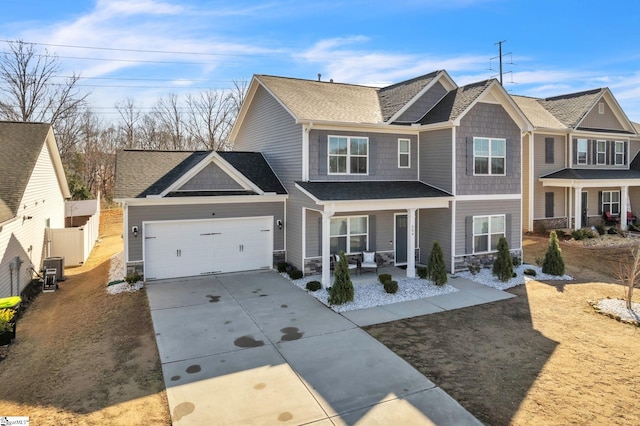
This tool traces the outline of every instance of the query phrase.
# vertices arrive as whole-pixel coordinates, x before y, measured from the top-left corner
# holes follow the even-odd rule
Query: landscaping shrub
[[[142,276],[136,272],[133,272],[124,277],[125,281],[130,285],[132,285],[142,280]]]
[[[478,262],[474,262],[470,264],[469,263],[468,268],[469,272],[473,275],[475,275],[479,273],[481,269],[481,264]]]
[[[564,230],[560,229],[556,230],[555,231],[557,236],[559,240],[563,240],[566,239],[566,232]]]
[[[547,231],[547,227],[545,223],[541,221],[538,221],[534,223],[534,233],[541,235],[545,235]]]
[[[427,277],[427,268],[423,266],[418,266],[416,270],[418,275],[421,279],[426,279]]]
[[[386,282],[383,285],[385,292],[389,294],[394,294],[396,293],[398,289],[398,285],[397,281],[391,280]]]
[[[535,270],[533,269],[528,268],[523,271],[524,275],[533,276],[534,278],[537,274]]]
[[[379,282],[383,284],[392,280],[392,278],[391,274],[383,273],[385,274],[380,274],[378,277]]]
[[[289,265],[285,262],[279,262],[277,265],[277,271],[280,273],[288,272],[287,271]]]
[[[576,229],[571,232],[571,237],[577,241],[579,241],[585,239],[586,237],[584,230],[580,229]]]
[[[512,256],[512,263],[514,267],[517,267],[521,265],[522,263],[522,258],[519,256]]]
[[[505,237],[500,237],[497,247],[498,250],[498,254],[493,264],[493,274],[501,281],[505,282],[512,278],[514,273],[513,268],[513,262],[509,251],[509,247]]]
[[[542,272],[553,275],[560,276],[564,275],[565,271],[565,265],[563,260],[556,233],[555,232],[551,232],[549,240],[549,244],[544,260],[542,267]]]
[[[288,273],[289,277],[293,280],[295,280],[303,278],[304,274],[303,272],[294,267],[293,267],[289,269]]]
[[[330,305],[340,305],[354,300],[354,289],[350,277],[347,260],[345,254],[341,251],[339,255],[340,259],[335,268],[334,281],[328,301]]]
[[[306,289],[313,292],[320,290],[321,288],[322,287],[320,282],[318,281],[311,281],[306,284]]]
[[[619,233],[618,232],[617,228],[613,227],[610,227],[607,232],[607,233],[611,235],[615,235]]]
[[[604,235],[606,230],[605,231],[605,226],[602,224],[598,224],[594,226],[600,236]]]
[[[437,285],[440,286],[444,285],[447,281],[446,264],[445,266],[443,254],[441,247],[436,240],[433,244],[431,252],[428,260],[427,269],[427,277]]]

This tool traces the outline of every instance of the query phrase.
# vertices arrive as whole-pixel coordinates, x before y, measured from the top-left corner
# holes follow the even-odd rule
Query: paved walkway
[[[312,424],[316,425],[399,424],[477,425],[482,424],[443,391],[403,360],[362,330],[359,326],[502,299],[512,296],[459,278],[449,281],[462,291],[442,296],[340,314],[335,313],[273,271],[221,275],[181,280],[165,280],[148,285],[147,290],[172,418],[173,425],[234,424]]]

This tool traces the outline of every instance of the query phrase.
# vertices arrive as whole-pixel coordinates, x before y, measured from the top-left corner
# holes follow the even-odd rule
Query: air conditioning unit
[[[51,257],[43,259],[43,269],[56,269],[56,281],[63,281],[66,279],[64,275],[64,257]]]

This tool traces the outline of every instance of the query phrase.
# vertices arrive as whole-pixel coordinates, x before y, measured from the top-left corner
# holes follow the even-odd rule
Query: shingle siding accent
[[[418,99],[402,114],[398,118],[395,122],[416,122],[422,118],[430,109],[446,95],[447,91],[442,85],[441,83],[437,82],[424,94]]]
[[[311,130],[309,137],[309,160],[310,165],[309,172],[311,181],[329,180],[338,180],[342,181],[353,180],[417,180],[417,139],[415,135],[360,132],[329,130]],[[356,136],[369,138],[369,164],[368,175],[328,175],[328,138],[330,136]],[[410,139],[410,168],[398,168],[398,139]]]
[[[451,193],[453,189],[452,172],[453,174],[452,159],[452,129],[443,129],[429,132],[422,132],[420,135],[420,168],[419,179],[423,182]]]
[[[231,204],[196,204],[174,205],[134,206],[128,206],[128,227],[138,226],[142,230],[142,221],[185,220],[220,219],[231,218],[268,216],[273,216],[274,222],[273,226],[274,232],[274,251],[284,250],[284,231],[279,229],[276,224],[277,219],[284,220],[284,204],[277,202],[273,203],[261,203],[249,204],[245,203]],[[144,236],[139,234],[136,238],[127,230],[129,262],[142,260],[142,251]]]
[[[521,192],[521,131],[502,106],[497,104],[478,103],[461,119],[461,124],[456,133],[456,154],[457,158],[456,173],[457,195],[504,194],[517,194]],[[507,142],[507,158],[506,165],[507,176],[475,176],[467,171],[468,150],[467,138],[486,137],[505,138]]]

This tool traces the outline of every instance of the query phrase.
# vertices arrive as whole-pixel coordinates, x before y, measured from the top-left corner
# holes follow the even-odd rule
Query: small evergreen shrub
[[[497,247],[498,251],[498,254],[493,264],[493,274],[501,281],[505,282],[512,278],[514,273],[513,268],[513,262],[509,251],[509,247],[505,237],[500,237]]]
[[[277,265],[277,271],[280,273],[288,272],[287,271],[289,265],[285,262],[279,262]]]
[[[302,271],[294,267],[293,267],[289,269],[288,273],[289,277],[293,280],[295,280],[303,278],[304,274]]]
[[[555,231],[557,236],[559,240],[563,240],[566,239],[566,232],[564,230],[560,229],[556,230]]]
[[[530,268],[528,268],[523,271],[524,275],[533,276],[534,278],[537,274],[535,270]]]
[[[584,230],[580,229],[576,229],[571,232],[571,233],[572,238],[578,241],[585,239],[586,237]]]
[[[512,256],[512,263],[514,267],[517,267],[521,265],[522,263],[522,258],[519,256]]]
[[[549,244],[544,260],[542,267],[542,272],[553,275],[560,276],[564,275],[565,271],[565,265],[563,260],[556,233],[552,231],[549,240]]]
[[[607,232],[607,233],[611,235],[615,235],[619,233],[618,232],[617,228],[613,227],[610,227]]]
[[[386,282],[383,285],[385,292],[389,294],[394,294],[396,293],[398,289],[398,285],[397,281],[391,280]]]
[[[340,261],[336,264],[334,276],[334,281],[328,301],[332,305],[340,305],[354,300],[354,289],[350,278],[350,274],[348,268],[348,263],[345,254],[341,251],[339,255]]]
[[[132,285],[142,280],[142,276],[136,272],[135,271],[131,273],[124,277],[125,281],[130,285]]]
[[[534,233],[541,235],[545,235],[547,231],[547,227],[545,223],[541,221],[536,221],[534,224]]]
[[[447,281],[446,264],[445,266],[443,253],[441,247],[436,240],[433,244],[430,256],[429,257],[427,267],[427,277],[438,286],[444,285]]]
[[[423,266],[418,266],[416,270],[416,271],[418,275],[421,279],[426,279],[427,277],[427,268]]]
[[[392,280],[392,278],[391,274],[383,273],[385,274],[380,274],[378,277],[379,282],[383,284]]]
[[[600,236],[604,235],[605,233],[605,226],[602,224],[598,224],[594,226]]]
[[[315,281],[311,281],[306,284],[306,289],[313,292],[320,290],[321,288],[322,287],[320,282],[313,280]]]
[[[468,268],[469,272],[473,275],[475,275],[479,273],[481,269],[481,264],[478,262],[474,262],[470,264],[469,263]]]

